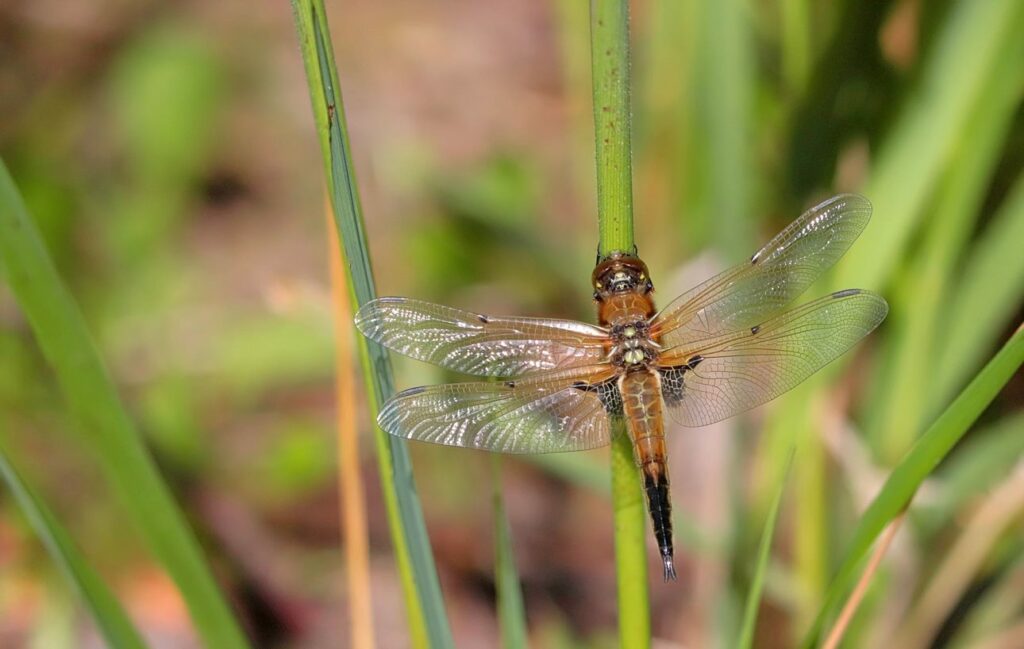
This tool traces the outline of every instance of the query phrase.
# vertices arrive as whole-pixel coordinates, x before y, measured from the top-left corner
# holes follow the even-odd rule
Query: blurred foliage
[[[633,10],[636,243],[654,273],[661,304],[724,265],[740,261],[810,204],[839,190],[862,190],[877,204],[873,230],[855,245],[841,282],[878,288],[892,304],[891,318],[826,382],[804,387],[790,399],[713,431],[681,431],[672,446],[682,569],[677,587],[651,586],[654,636],[701,647],[728,644],[755,571],[758,541],[789,447],[800,444],[768,565],[754,647],[792,647],[806,630],[864,508],[902,455],[1024,319],[1024,175],[1022,4],[1009,0],[708,2],[636,1]],[[290,15],[285,7],[258,13],[242,2],[140,8],[84,2],[50,20],[36,9],[0,8],[0,151],[83,313],[126,403],[256,636],[272,646],[327,646],[339,634],[337,522],[331,418],[332,347],[319,167]],[[592,318],[586,281],[596,250],[586,3],[343,3],[332,20],[380,290],[495,312]],[[135,534],[111,534],[123,516],[86,455],[27,323],[5,287],[0,289],[0,405],[11,455],[146,635],[196,642],[165,578],[158,577]],[[505,461],[506,508],[532,645],[558,647],[615,645],[606,453]],[[1024,386],[1018,373],[924,485],[848,636],[849,647],[884,646],[930,582],[980,503],[1021,469]],[[463,451],[411,448],[457,645],[480,646],[498,638],[491,512],[481,478],[490,473],[488,458]],[[0,565],[0,645],[79,646],[90,630],[3,493],[0,548],[15,548]],[[1021,511],[1000,531],[938,634],[937,646],[970,647],[1021,622]],[[365,461],[380,631],[401,615],[397,587],[374,462]],[[395,364],[401,386],[457,378],[404,360]],[[380,636],[381,646],[403,646],[400,631]]]

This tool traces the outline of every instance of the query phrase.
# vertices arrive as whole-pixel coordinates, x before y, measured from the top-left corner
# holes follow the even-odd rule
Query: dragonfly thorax
[[[650,338],[648,321],[642,319],[638,321],[614,325],[611,330],[611,335],[615,344],[611,356],[612,363],[620,367],[628,367],[644,366],[656,359],[658,352],[658,344]]]

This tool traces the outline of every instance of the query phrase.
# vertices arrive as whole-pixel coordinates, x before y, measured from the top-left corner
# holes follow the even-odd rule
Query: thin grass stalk
[[[880,565],[905,516],[905,511],[890,523],[871,556],[861,576],[842,609],[835,623],[827,636],[821,649],[837,649],[867,592],[872,580]]]
[[[4,164],[0,160],[0,258],[6,270],[6,280],[32,328],[38,342],[84,435],[87,447],[93,451],[106,480],[127,510],[130,523],[141,532],[151,551],[177,585],[201,639],[209,646],[227,649],[243,648],[249,646],[206,562],[200,546],[119,397],[95,347],[79,308],[63,283],[36,227]]]
[[[376,294],[344,115],[344,110],[323,0],[293,0],[293,7],[323,159],[335,225],[342,245],[341,256],[345,264],[349,290],[355,305],[360,306],[373,299]],[[411,463],[404,440],[388,435],[375,426],[376,448],[391,537],[402,582],[412,644],[418,647],[449,647],[453,644],[429,540],[415,487]],[[392,370],[386,350],[358,335],[357,339],[371,416],[375,417],[381,404],[394,393]]]
[[[497,608],[503,649],[521,649],[527,646],[528,634],[522,592],[512,546],[511,532],[502,494],[502,460],[500,455],[492,454],[492,479],[495,545],[495,573]]]
[[[368,530],[365,501],[360,465],[359,443],[356,417],[355,372],[351,323],[352,313],[339,244],[328,204],[328,221],[331,288],[334,308],[336,355],[336,418],[338,445],[338,483],[348,591],[349,616],[353,649],[372,649],[376,646],[373,625],[371,581],[369,563]]]
[[[633,252],[634,248],[633,223],[629,45],[629,0],[591,0],[591,38],[599,233],[599,255],[604,256],[615,251]],[[613,514],[614,518],[620,643],[625,647],[645,647],[650,645],[650,624],[643,496],[637,476],[629,437],[620,428],[614,436],[611,461]]]
[[[792,451],[781,474],[778,485],[763,528],[758,550],[757,561],[747,596],[742,624],[736,645],[737,649],[749,649],[753,646],[753,642],[766,572],[779,511],[785,490],[786,483],[792,463],[793,453]]]
[[[142,649],[146,647],[140,634],[117,599],[104,582],[82,555],[70,536],[46,504],[26,482],[12,464],[4,444],[0,441],[0,475],[7,484],[15,500],[54,562],[60,568],[82,600],[107,644],[114,649]]]
[[[804,640],[803,647],[814,647],[825,621],[831,614],[834,607],[850,588],[852,579],[867,550],[885,527],[907,507],[920,485],[969,429],[977,418],[1024,362],[1024,326],[1022,324],[1002,348],[919,439],[889,476],[882,488],[862,516],[852,535],[848,550],[826,594],[824,603]]]

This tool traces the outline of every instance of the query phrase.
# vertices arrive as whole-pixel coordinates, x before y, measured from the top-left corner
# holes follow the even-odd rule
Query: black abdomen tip
[[[674,581],[678,578],[674,566],[673,557],[670,555],[663,555],[662,558],[663,562],[664,580],[665,582]]]

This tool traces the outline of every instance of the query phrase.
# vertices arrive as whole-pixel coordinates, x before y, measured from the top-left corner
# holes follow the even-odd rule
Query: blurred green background
[[[653,629],[666,646],[721,647],[735,624],[775,475],[794,440],[799,444],[769,571],[756,646],[790,647],[813,617],[855,519],[893,464],[1024,317],[1024,9],[1014,0],[695,2],[645,0],[633,3],[634,159],[637,243],[655,278],[661,303],[727,265],[741,261],[809,205],[838,191],[859,190],[877,205],[874,220],[832,283],[880,290],[893,306],[888,322],[850,357],[826,404],[811,414],[800,394],[713,428],[674,431],[671,450],[681,559],[679,583],[652,582]],[[284,3],[179,3],[47,2],[0,5],[0,149],[127,403],[258,647],[348,646],[335,474],[333,337],[321,168],[290,8]],[[430,2],[353,0],[328,6],[380,294],[413,296],[486,312],[593,319],[587,281],[596,248],[587,2]],[[845,646],[968,647],[1009,632],[1024,647],[1024,485],[1024,380],[1017,376],[921,493]],[[0,435],[155,647],[197,647],[185,608],[98,475],[21,311],[4,285],[0,288]],[[505,498],[535,646],[614,646],[615,604],[606,453],[506,461]],[[495,645],[492,503],[480,490],[493,466],[481,453],[412,445],[418,483],[457,646]],[[5,490],[0,492],[0,647],[99,646],[97,633]],[[405,646],[405,618],[369,439],[364,442],[376,627],[381,647]],[[429,367],[395,358],[400,387],[452,379]]]

